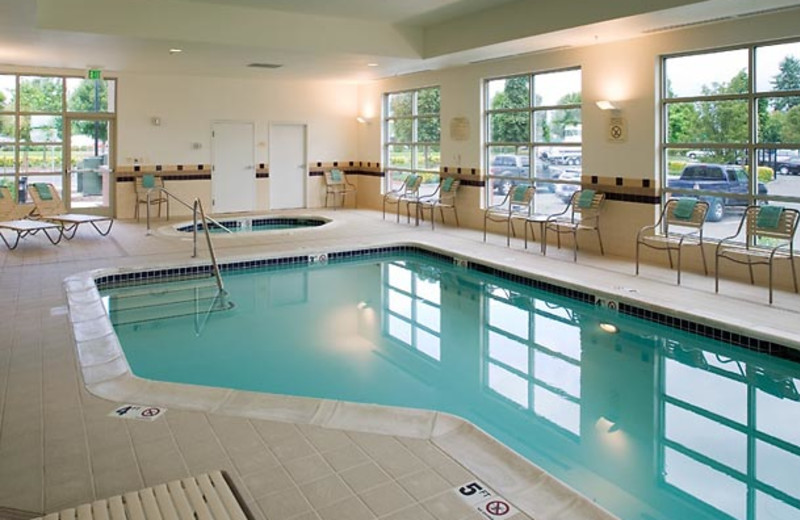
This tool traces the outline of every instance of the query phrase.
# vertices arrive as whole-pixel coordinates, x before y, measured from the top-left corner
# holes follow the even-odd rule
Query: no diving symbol
[[[622,130],[620,126],[615,125],[611,127],[611,137],[615,139],[619,139],[622,135]]]
[[[160,409],[156,408],[147,408],[140,413],[144,417],[154,417],[156,416],[160,413]]]
[[[500,516],[504,515],[508,513],[510,509],[509,505],[505,502],[500,500],[494,500],[487,503],[485,507],[487,512],[491,514],[496,516]]]

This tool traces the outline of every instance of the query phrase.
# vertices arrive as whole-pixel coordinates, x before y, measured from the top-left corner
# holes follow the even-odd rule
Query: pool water
[[[112,320],[133,372],[143,378],[246,390],[437,410],[455,414],[476,425],[534,463],[625,520],[800,519],[800,366],[789,362],[673,329],[418,255],[389,256],[310,267],[284,266],[233,272],[224,276],[231,306],[215,307],[210,295],[193,309],[223,310],[202,314],[158,310],[167,283],[146,307],[125,305],[132,288],[105,290]],[[601,324],[613,324],[617,332],[606,332]]]
[[[233,220],[222,220],[218,222],[228,230],[226,230],[210,221],[208,228],[211,233],[228,233],[228,231],[235,233],[280,230],[317,227],[328,223],[326,219],[310,217],[249,217]],[[194,224],[181,225],[176,228],[178,231],[190,233],[194,230]],[[197,230],[201,232],[204,228],[202,223],[197,223]]]

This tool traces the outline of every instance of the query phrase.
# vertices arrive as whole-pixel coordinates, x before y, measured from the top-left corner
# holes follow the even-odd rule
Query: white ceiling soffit
[[[521,55],[637,37],[646,32],[800,4],[800,0],[615,0],[611,2],[576,0],[567,5],[561,0],[75,0],[1,0],[0,5],[0,64],[84,69],[90,64],[114,71],[286,79],[315,79],[359,81]],[[251,62],[283,64],[280,69],[268,70],[246,67]],[[185,49],[180,55],[171,56],[166,52],[171,46]]]

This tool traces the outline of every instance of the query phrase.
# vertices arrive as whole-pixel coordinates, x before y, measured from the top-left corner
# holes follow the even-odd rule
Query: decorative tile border
[[[617,309],[621,313],[736,346],[800,363],[800,350],[767,340],[725,330],[721,328],[661,313],[620,301]],[[194,266],[112,274],[95,278],[98,289],[129,285],[133,285],[152,280],[180,280],[212,274],[210,265]],[[527,276],[512,273],[478,262],[469,260],[466,268],[523,285],[593,305],[597,302],[599,296],[584,291],[568,288]],[[328,263],[339,263],[354,259],[401,253],[420,257],[433,259],[452,264],[458,259],[454,256],[413,245],[397,245],[328,253]],[[220,271],[227,272],[281,265],[306,265],[309,261],[307,255],[264,259],[220,264]]]

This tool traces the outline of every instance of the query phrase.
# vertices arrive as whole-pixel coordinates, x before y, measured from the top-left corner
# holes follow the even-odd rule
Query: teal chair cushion
[[[766,205],[759,208],[756,221],[757,228],[773,229],[777,228],[781,220],[784,208],[783,206]]]
[[[526,194],[528,187],[520,185],[513,188],[512,196],[511,200],[515,203],[524,203],[526,198]]]
[[[677,203],[673,212],[674,217],[678,219],[685,220],[690,220],[694,212],[695,207],[697,203],[697,199],[687,198],[680,198]]]
[[[39,196],[41,200],[53,200],[53,194],[51,193],[49,185],[45,183],[33,183],[38,192]]]
[[[342,182],[343,179],[341,170],[336,169],[332,169],[330,172],[330,177],[333,182]]]
[[[143,187],[148,189],[153,188],[156,186],[155,176],[150,174],[147,174],[142,176],[142,185]]]
[[[578,198],[577,204],[579,208],[587,209],[591,207],[595,196],[595,190],[582,190]]]
[[[442,191],[445,192],[449,192],[451,189],[454,182],[454,178],[452,177],[447,177],[442,183]]]

